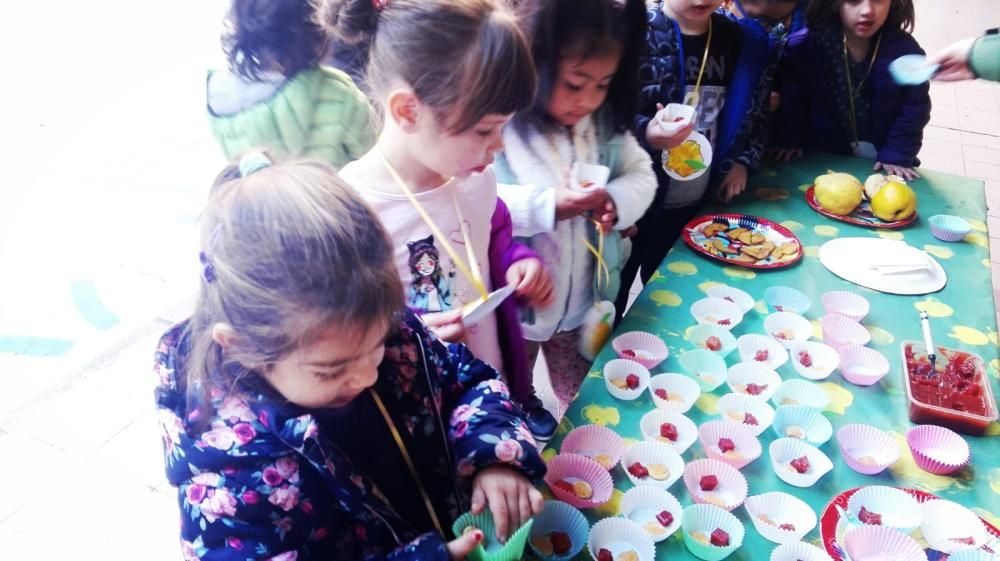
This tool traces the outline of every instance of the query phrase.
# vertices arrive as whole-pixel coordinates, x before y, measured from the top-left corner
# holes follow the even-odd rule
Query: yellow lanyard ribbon
[[[374,389],[369,388],[370,393],[381,413],[413,478],[416,483],[419,492],[424,502],[425,507],[432,522],[443,539],[445,535],[442,526],[428,496],[411,458],[404,444],[401,436],[398,430],[393,423],[388,411],[380,397]]]
[[[849,120],[852,131],[854,142],[858,144],[859,140],[856,117],[855,98],[864,84],[872,69],[879,51],[882,36],[880,33],[877,40],[874,51],[865,74],[856,91],[852,84],[851,73],[848,55],[847,40],[845,33],[844,40],[843,49],[850,110]]]
[[[702,80],[706,67],[712,41],[713,31],[712,20],[710,17],[708,28],[708,35],[706,45],[704,50],[703,57],[694,89],[694,91],[686,96],[684,100],[684,104],[694,107],[698,106],[700,99],[700,89]],[[684,39],[678,38],[682,41]]]
[[[412,191],[384,155],[379,144],[375,144],[385,166],[393,178],[427,225],[436,239],[452,260],[454,264],[473,286],[483,301],[490,295],[480,272],[475,254],[472,248],[471,236],[453,189],[452,198],[459,223],[459,228],[462,233],[468,260],[468,264],[462,260],[445,235],[420,203]],[[446,184],[452,182],[454,178],[450,178]]]

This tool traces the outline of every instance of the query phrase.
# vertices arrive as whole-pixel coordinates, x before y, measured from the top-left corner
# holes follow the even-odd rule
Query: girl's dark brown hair
[[[317,63],[326,46],[327,38],[325,31],[313,20],[313,7],[308,0],[233,0],[225,21],[222,39],[223,49],[234,72],[250,80],[259,80],[265,72],[278,72],[288,77]]]
[[[890,0],[891,4],[889,14],[882,28],[891,30],[898,29],[911,33],[915,24],[915,11],[913,0]],[[832,21],[839,21],[840,6],[847,0],[810,0],[806,13],[808,27],[816,27]]]
[[[367,69],[367,86],[374,97],[381,98],[400,80],[412,88],[421,103],[430,106],[447,131],[454,134],[466,131],[488,114],[508,115],[530,105],[535,89],[535,70],[528,44],[511,11],[494,0],[391,0],[379,11],[371,0],[314,0],[317,4],[317,20],[341,40],[350,43],[370,42],[370,51]]]

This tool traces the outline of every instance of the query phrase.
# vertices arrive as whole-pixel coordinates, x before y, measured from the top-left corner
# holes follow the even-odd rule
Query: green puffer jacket
[[[270,97],[249,105],[231,114],[219,115],[208,109],[212,131],[227,157],[231,158],[252,149],[267,148],[279,156],[308,157],[324,160],[339,168],[363,155],[374,145],[375,133],[373,129],[371,104],[347,74],[331,67],[317,66],[300,72],[279,86]]]

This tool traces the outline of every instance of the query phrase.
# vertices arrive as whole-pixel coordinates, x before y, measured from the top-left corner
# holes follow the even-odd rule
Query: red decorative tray
[[[773,269],[787,267],[797,262],[802,258],[803,250],[801,242],[789,229],[765,218],[747,215],[726,213],[701,216],[694,219],[685,226],[681,234],[683,239],[694,251],[727,264],[755,269]]]
[[[821,207],[815,197],[814,186],[810,186],[805,195],[807,203],[817,212],[823,215],[836,220],[856,225],[874,228],[895,229],[904,227],[916,221],[918,216],[916,212],[908,218],[902,220],[891,222],[887,222],[877,217],[872,212],[869,200],[862,200],[861,204],[853,211],[847,215],[837,215],[826,210]]]

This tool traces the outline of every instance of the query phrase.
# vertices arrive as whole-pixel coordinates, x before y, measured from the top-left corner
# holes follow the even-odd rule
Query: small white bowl
[[[790,350],[790,359],[795,370],[800,376],[810,380],[823,380],[830,376],[840,365],[840,356],[836,349],[824,343],[812,341],[807,341],[792,346]]]
[[[698,439],[698,430],[694,422],[682,414],[665,410],[655,409],[644,414],[640,420],[640,429],[646,440],[665,443],[671,446],[678,454],[682,454]],[[661,436],[661,426],[667,423],[672,424],[677,430],[677,441],[672,441],[665,437]]]
[[[813,325],[801,315],[789,312],[776,312],[766,317],[764,321],[764,329],[767,334],[777,340],[786,348],[791,348],[793,345],[807,341],[813,334]]]
[[[830,421],[817,409],[801,405],[782,405],[777,408],[772,426],[773,431],[780,437],[797,438],[804,440],[816,446],[820,446],[828,441],[832,436],[833,431]]]
[[[921,527],[924,538],[934,549],[948,554],[980,548],[990,539],[989,535],[981,519],[969,509],[957,503],[940,499],[936,499],[925,502],[920,505],[922,517]],[[971,543],[967,542],[971,538]]]
[[[612,554],[613,558],[617,559],[619,555],[627,551],[634,551],[638,556],[640,561],[655,561],[655,546],[652,540],[645,530],[630,520],[619,517],[601,519],[591,529],[588,541],[588,551],[593,559],[597,559],[599,550],[607,548]]]
[[[810,506],[800,499],[790,494],[782,492],[769,492],[762,494],[748,497],[744,503],[744,507],[757,531],[766,539],[775,543],[782,544],[799,541],[817,525],[817,516]]]
[[[726,361],[718,355],[708,350],[692,350],[681,354],[678,359],[681,366],[698,384],[702,391],[709,392],[713,391],[724,383],[726,379]]]
[[[711,351],[724,358],[737,348],[736,339],[729,330],[722,326],[707,324],[699,324],[688,329],[688,340],[698,349],[702,349]],[[709,340],[715,337],[714,346],[709,346]]]
[[[791,438],[780,438],[773,441],[769,447],[769,452],[772,468],[777,476],[784,482],[797,487],[810,487],[826,474],[833,469],[833,464],[825,454],[817,448],[802,440]],[[809,467],[807,471],[800,473],[791,466],[791,461],[803,457],[808,458]]]
[[[747,334],[737,338],[737,346],[741,362],[751,363],[755,362],[764,363],[767,367],[776,370],[788,361],[788,353],[782,343],[768,336],[757,334]]]
[[[764,401],[750,395],[737,393],[730,393],[721,397],[718,403],[719,413],[723,421],[736,423],[748,427],[758,437],[772,424],[775,413],[772,407]]]
[[[825,314],[839,314],[849,318],[856,322],[861,322],[868,314],[870,310],[870,304],[867,299],[853,292],[847,291],[830,291],[825,293],[821,297],[821,302],[824,308]]]
[[[772,369],[760,363],[751,363],[743,362],[732,366],[728,369],[726,379],[728,386],[732,392],[751,396],[765,402],[775,393],[782,383],[781,377]]]
[[[861,515],[862,507],[868,513],[877,515],[881,518],[877,525],[895,528],[907,534],[921,526],[922,516],[920,505],[911,495],[895,487],[875,485],[861,488],[850,497],[847,507],[848,513],[862,524],[871,524]]]
[[[771,402],[776,406],[789,405],[802,405],[821,410],[826,408],[830,400],[829,395],[817,384],[810,381],[798,379],[791,379],[784,381],[771,398]]]
[[[603,370],[604,378],[607,391],[615,398],[627,401],[635,400],[645,391],[649,384],[650,374],[646,368],[637,362],[624,359],[613,359],[606,363]],[[616,381],[625,379],[632,374],[638,376],[638,385],[634,388],[622,388],[615,385]]]
[[[662,489],[646,486],[634,487],[623,494],[621,501],[621,515],[643,528],[654,542],[659,542],[665,540],[677,531],[682,526],[683,509],[676,497],[667,491]],[[674,517],[670,524],[665,526],[657,519],[657,515],[665,511]]]
[[[649,385],[650,392],[654,403],[657,408],[682,413],[688,412],[701,394],[701,388],[695,380],[686,375],[674,373],[666,373],[651,377]]]
[[[684,470],[684,462],[679,453],[675,451],[672,444],[648,440],[643,442],[639,442],[626,449],[622,457],[621,466],[629,480],[636,486],[648,486],[667,489],[682,477]],[[643,477],[634,475],[629,469],[637,463],[646,468],[653,466],[659,466],[666,469],[665,477],[658,479],[652,474]]]

